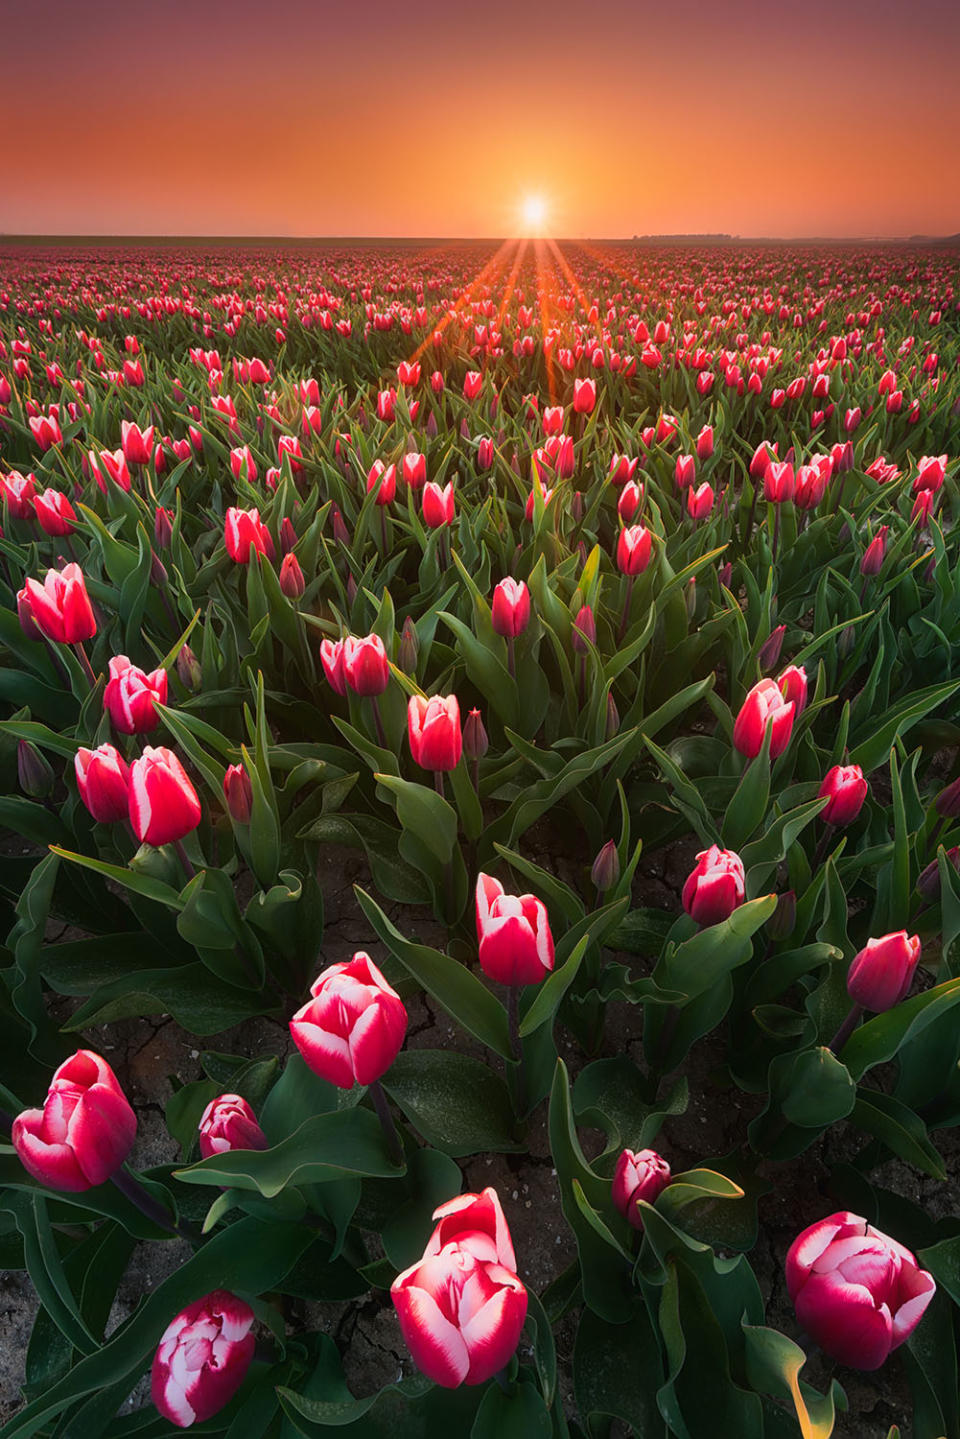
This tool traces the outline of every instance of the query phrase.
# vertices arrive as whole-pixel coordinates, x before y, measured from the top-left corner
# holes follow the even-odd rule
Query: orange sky
[[[583,3],[500,0],[454,6],[435,0],[366,0],[355,6],[304,0],[165,0],[77,5],[74,0],[1,0],[6,104],[0,157],[0,231],[45,233],[502,235],[518,232],[524,195],[544,195],[552,234],[619,237],[635,233],[723,231],[748,235],[949,233],[960,230],[960,6],[952,0],[917,0],[912,9],[884,0],[813,1],[775,8],[759,0]]]

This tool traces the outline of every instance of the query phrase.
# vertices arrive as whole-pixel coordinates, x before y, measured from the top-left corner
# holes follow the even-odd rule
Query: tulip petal
[[[464,1381],[470,1369],[470,1360],[465,1342],[458,1328],[442,1314],[438,1305],[431,1295],[413,1285],[397,1288],[396,1282],[393,1289],[394,1301],[405,1341],[418,1368],[436,1383],[449,1388],[456,1387]]]

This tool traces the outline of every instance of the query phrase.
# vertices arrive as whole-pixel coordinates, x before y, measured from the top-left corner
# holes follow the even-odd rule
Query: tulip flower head
[[[22,604],[43,634],[49,639],[68,644],[82,643],[96,634],[96,621],[86,589],[83,573],[77,563],[69,563],[60,571],[49,569],[42,584],[29,577],[18,595],[18,607]]]
[[[901,1002],[910,988],[921,951],[921,941],[917,935],[908,936],[904,929],[878,938],[870,938],[852,961],[847,978],[847,989],[852,1000],[863,1008],[878,1013],[884,1012]]]
[[[426,697],[417,695],[411,697],[408,704],[408,735],[411,753],[415,762],[423,768],[437,772],[443,772],[455,769],[460,760],[462,752],[462,736],[458,701],[455,695]]]
[[[747,758],[754,758],[761,750],[767,725],[771,726],[770,758],[777,758],[788,746],[794,721],[795,705],[793,701],[787,701],[778,683],[771,678],[764,678],[752,687],[742,705],[734,725],[733,739],[734,747]]]
[[[382,639],[376,634],[371,634],[361,639],[349,635],[342,643],[342,669],[347,685],[358,695],[364,697],[376,696],[384,692],[388,686],[390,676],[388,656]]]
[[[492,624],[495,631],[502,636],[518,637],[523,631],[529,622],[531,608],[530,593],[525,582],[507,578],[497,585],[494,591],[491,609]]]
[[[852,823],[859,815],[868,792],[868,784],[859,765],[835,765],[827,773],[818,792],[818,798],[827,798],[828,802],[819,816],[825,823],[839,827]]]
[[[129,792],[130,774],[129,767],[114,745],[105,743],[92,751],[81,746],[75,755],[75,772],[81,800],[93,818],[99,823],[111,823],[127,819],[129,811]]]
[[[918,1325],[937,1288],[932,1276],[920,1268],[913,1253],[854,1214],[840,1211],[806,1228],[791,1245],[786,1258],[786,1284],[800,1324],[824,1351],[844,1365],[861,1370],[875,1370],[883,1364],[892,1350],[904,1342]]]
[[[263,1150],[269,1147],[267,1139],[256,1120],[255,1114],[247,1101],[237,1094],[227,1093],[212,1099],[204,1110],[198,1128],[198,1143],[202,1158],[235,1150]]]
[[[713,925],[725,919],[745,901],[745,876],[743,863],[735,852],[723,849],[714,844],[697,855],[697,864],[685,882],[682,893],[682,901],[685,911],[701,926]]]
[[[615,1206],[634,1228],[643,1229],[642,1216],[639,1209],[639,1200],[652,1205],[664,1188],[671,1182],[671,1166],[655,1151],[649,1148],[638,1152],[624,1149],[618,1159],[612,1183],[612,1198]]]
[[[407,1030],[407,1013],[404,1004],[366,953],[359,950],[349,962],[329,966],[311,986],[311,999],[290,1019],[290,1033],[306,1064],[321,1077],[340,1088],[349,1089],[355,1084],[370,1085],[379,1079],[393,1063],[402,1046]]]
[[[109,713],[112,724],[119,733],[126,734],[144,733],[154,729],[159,722],[154,704],[166,705],[168,688],[166,670],[158,669],[148,674],[132,664],[127,656],[119,655],[109,659],[109,678],[104,693],[104,709]]]
[[[177,1427],[185,1428],[212,1417],[228,1404],[242,1384],[254,1355],[255,1338],[252,1332],[255,1316],[247,1303],[227,1291],[218,1290],[190,1304],[173,1319],[164,1332],[154,1358],[151,1373],[151,1398],[162,1416]]]
[[[652,537],[650,531],[640,524],[622,529],[619,536],[616,555],[618,567],[622,573],[632,578],[646,570],[650,562],[652,549]]]
[[[168,748],[146,746],[141,756],[133,762],[130,772],[129,819],[140,842],[160,846],[180,840],[199,825],[202,812],[197,794],[179,759]]]
[[[507,895],[501,882],[482,872],[478,877],[475,895],[475,904],[480,966],[488,977],[506,985],[538,984],[552,971],[554,962],[554,944],[545,905],[533,895]]]
[[[67,1192],[78,1192],[103,1184],[121,1167],[133,1144],[137,1126],[136,1117],[107,1061],[90,1050],[79,1050],[55,1071],[42,1109],[23,1110],[13,1121],[11,1140],[25,1169],[44,1186]]]

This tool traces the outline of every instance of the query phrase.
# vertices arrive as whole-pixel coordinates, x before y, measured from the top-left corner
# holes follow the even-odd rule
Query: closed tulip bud
[[[696,476],[696,463],[694,455],[684,454],[677,456],[675,467],[675,481],[679,489],[694,483]]]
[[[349,548],[351,541],[350,533],[345,523],[341,512],[335,504],[332,508],[332,526],[334,541]]]
[[[538,984],[554,969],[554,945],[546,909],[542,902],[532,895],[515,896],[506,894],[503,885],[491,876],[481,873],[478,877],[475,895],[475,907],[480,966],[488,977],[506,985]]]
[[[917,1327],[937,1288],[933,1277],[921,1268],[911,1252],[855,1214],[841,1210],[805,1229],[790,1246],[786,1261],[787,1288],[801,1326],[828,1355],[848,1367],[866,1371],[878,1370],[892,1351],[904,1342]]]
[[[578,490],[574,492],[571,502],[571,516],[575,524],[579,525],[582,521],[584,516],[584,505],[582,492]]]
[[[253,791],[251,779],[245,767],[241,764],[228,766],[223,783],[223,791],[227,810],[232,820],[236,823],[245,825],[250,822],[253,800]]]
[[[934,801],[934,807],[938,816],[944,819],[952,819],[960,816],[960,777],[939,792]]]
[[[166,549],[171,545],[175,513],[171,510],[158,505],[155,514],[155,524],[154,528],[155,542],[158,549]]]
[[[612,1200],[616,1208],[628,1221],[633,1228],[643,1229],[643,1222],[639,1207],[640,1200],[652,1205],[671,1180],[671,1167],[655,1150],[647,1149],[637,1152],[625,1148],[618,1158],[612,1183]]]
[[[347,684],[343,666],[343,640],[333,641],[324,638],[320,646],[320,657],[325,676],[330,685],[338,695],[345,696]]]
[[[773,914],[767,922],[766,927],[768,938],[773,942],[778,942],[789,937],[794,930],[796,919],[796,896],[795,891],[791,889],[779,895],[777,901],[777,906]]]
[[[349,962],[328,966],[310,988],[311,998],[290,1020],[290,1034],[308,1067],[316,1074],[342,1089],[373,1084],[390,1068],[403,1044],[407,1028],[407,1013],[403,1003],[366,952],[358,951]]]
[[[645,571],[650,562],[652,550],[652,538],[649,530],[640,525],[635,525],[621,530],[618,540],[616,559],[618,566],[622,573],[632,577]]]
[[[777,682],[766,677],[758,682],[748,693],[735,721],[733,737],[734,747],[747,758],[754,758],[761,750],[767,725],[772,724],[770,751],[771,758],[777,758],[787,747],[792,731],[795,709],[793,702],[787,702]]]
[[[919,529],[925,529],[929,524],[934,509],[936,497],[935,492],[931,490],[921,490],[916,496],[911,511],[911,522],[917,522]]]
[[[130,772],[129,817],[137,838],[143,843],[156,847],[180,840],[200,823],[202,812],[197,794],[179,759],[167,748],[146,746],[141,756],[133,762]]]
[[[282,520],[279,533],[281,555],[286,556],[294,550],[298,542],[298,538],[290,516],[285,516]]]
[[[48,761],[31,742],[22,739],[18,741],[17,755],[18,780],[21,791],[32,799],[44,800],[52,793],[55,779],[54,772]]]
[[[595,406],[597,395],[596,382],[591,379],[575,379],[574,384],[573,408],[576,413],[585,414],[591,414]]]
[[[729,589],[732,579],[732,562],[728,561],[719,568],[718,573],[718,579],[721,587]]]
[[[452,481],[442,488],[434,482],[427,482],[423,487],[422,509],[424,521],[432,529],[438,529],[451,524],[454,519],[455,507],[454,486]]]
[[[426,458],[424,454],[415,452],[409,452],[403,456],[403,478],[410,488],[417,490],[423,487],[426,481]]]
[[[463,727],[463,753],[472,761],[481,760],[489,750],[489,739],[483,723],[480,711],[475,708],[470,710]]]
[[[907,936],[905,929],[876,939],[871,938],[853,960],[847,978],[847,989],[852,1000],[863,1008],[879,1013],[888,1010],[900,1002],[909,990],[920,955],[921,943],[918,936]]]
[[[732,912],[743,903],[745,896],[745,879],[743,862],[735,852],[723,849],[714,844],[697,855],[697,864],[685,882],[682,893],[682,901],[685,911],[700,925],[706,927],[727,919]]]
[[[305,579],[300,565],[293,551],[285,555],[281,564],[279,574],[279,586],[283,594],[292,601],[299,599],[305,592]]]
[[[136,1133],[136,1117],[107,1061],[93,1052],[81,1049],[59,1066],[53,1077],[42,1109],[25,1109],[13,1121],[11,1140],[21,1162],[29,1174],[45,1187],[66,1192],[80,1192],[103,1184],[121,1167],[133,1144]]]
[[[408,736],[412,758],[422,768],[436,772],[445,772],[455,769],[460,760],[462,751],[462,736],[458,701],[454,695],[427,697],[411,696],[408,705]]]
[[[188,644],[184,644],[178,653],[176,664],[178,676],[183,686],[194,693],[200,690],[202,682],[202,670],[196,655]]]
[[[844,416],[844,428],[847,433],[853,433],[859,426],[861,422],[862,414],[861,408],[859,406],[846,410]]]
[[[605,740],[609,742],[620,730],[620,716],[612,692],[608,692],[607,697],[605,727]]]
[[[361,639],[350,636],[343,641],[342,658],[343,673],[349,687],[362,698],[382,694],[388,686],[390,677],[389,662],[384,643],[378,634],[371,634]]]
[[[166,705],[168,688],[166,670],[158,669],[148,674],[133,664],[126,655],[118,655],[109,660],[109,678],[104,692],[103,705],[118,733],[129,734],[147,733],[160,722],[154,704]]]
[[[151,1371],[151,1399],[161,1415],[174,1426],[185,1428],[210,1419],[228,1404],[242,1384],[253,1358],[256,1342],[252,1331],[255,1315],[244,1301],[224,1290],[218,1290],[190,1304],[173,1319],[164,1332],[154,1358]]]
[[[935,858],[922,871],[917,881],[916,890],[929,905],[939,902],[941,894],[941,884],[939,868],[939,859]],[[960,872],[960,846],[955,846],[945,852],[947,863],[952,866],[955,871]]]
[[[807,704],[808,692],[808,683],[805,670],[801,667],[790,665],[777,678],[777,683],[786,701],[791,702],[794,707],[794,718],[798,718],[803,712]]]
[[[874,576],[880,572],[885,558],[886,540],[889,526],[882,526],[876,536],[872,539],[863,556],[860,567],[861,573],[864,577]]]
[[[419,649],[419,640],[416,627],[411,617],[407,615],[403,625],[398,655],[398,664],[400,669],[409,676],[416,673]]]
[[[818,798],[828,798],[828,803],[819,815],[823,821],[834,826],[844,826],[850,824],[858,817],[868,792],[868,784],[859,765],[833,766],[827,773],[818,792]]]
[[[263,1150],[269,1147],[268,1141],[257,1121],[254,1113],[247,1101],[237,1094],[225,1093],[211,1100],[204,1110],[198,1128],[198,1140],[201,1157],[206,1158],[233,1150]]]
[[[594,615],[591,606],[585,603],[581,608],[573,622],[571,637],[573,649],[580,653],[588,653],[587,644],[583,641],[588,641],[592,644],[596,645],[596,628]]]
[[[22,604],[45,637],[55,641],[72,644],[83,642],[96,634],[96,622],[79,565],[71,562],[60,571],[49,569],[42,584],[31,578],[26,579],[24,587],[17,595],[18,615]]]
[[[507,578],[500,582],[494,590],[491,611],[493,629],[500,635],[513,637],[520,636],[530,620],[531,604],[529,591],[525,582]]]
[[[714,450],[714,432],[712,426],[704,425],[698,434],[696,442],[696,449],[697,457],[702,461],[712,457]]]
[[[595,858],[591,871],[591,880],[597,890],[602,893],[612,888],[620,881],[620,860],[615,842],[611,839],[605,843]]]
[[[786,626],[781,624],[772,631],[760,649],[758,656],[758,662],[761,669],[765,671],[775,668],[780,657]]]
[[[483,437],[478,441],[477,462],[478,469],[482,472],[489,470],[494,462],[494,441],[489,437]]]
[[[421,1259],[396,1277],[390,1289],[403,1337],[419,1369],[434,1383],[446,1388],[483,1384],[508,1364],[518,1345],[527,1311],[527,1291],[516,1274],[512,1240],[495,1191],[488,1188],[481,1194],[463,1194],[436,1209],[434,1219],[439,1221]]]

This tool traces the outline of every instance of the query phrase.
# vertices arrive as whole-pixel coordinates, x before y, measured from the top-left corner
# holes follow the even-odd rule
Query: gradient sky
[[[519,233],[524,196],[545,197],[548,233],[575,236],[721,231],[745,235],[885,235],[960,232],[960,4],[955,0],[805,0],[799,5],[756,0],[552,0],[408,0],[312,0],[0,0],[0,41],[6,105],[0,156],[0,231],[10,233],[496,236]]]

